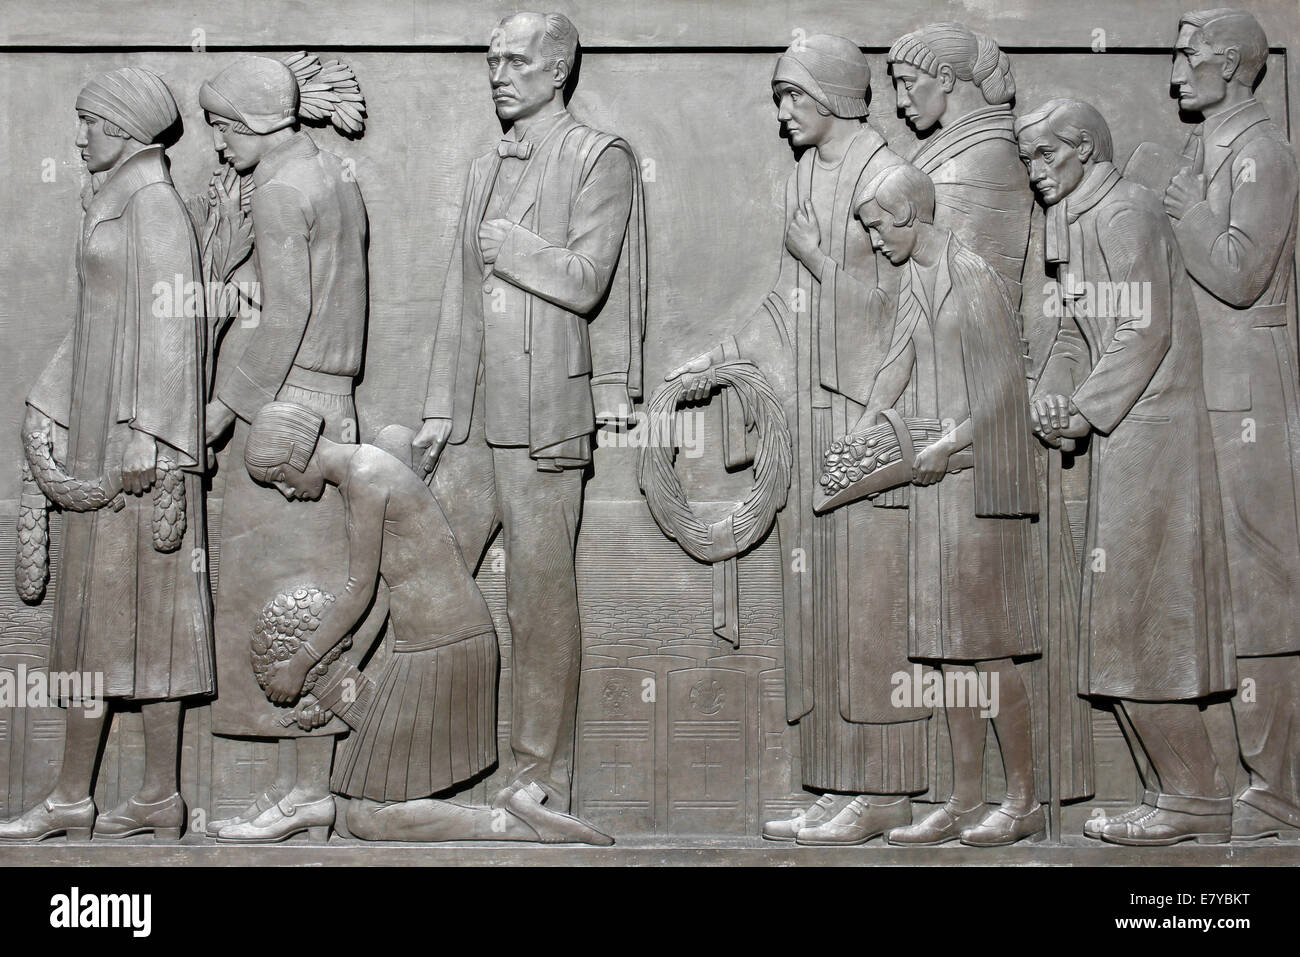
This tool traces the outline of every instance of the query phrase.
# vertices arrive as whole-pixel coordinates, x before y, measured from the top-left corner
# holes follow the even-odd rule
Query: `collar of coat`
[[[294,159],[302,159],[314,156],[318,153],[318,148],[309,135],[303,130],[298,130],[286,141],[268,152],[258,164],[252,175],[254,186],[261,186],[272,180],[287,163]]]
[[[1229,156],[1236,140],[1253,127],[1269,120],[1268,114],[1255,98],[1251,97],[1231,109],[1207,119],[1202,125],[1202,133],[1205,150],[1203,173],[1211,180]]]
[[[120,217],[132,196],[143,187],[160,182],[171,184],[171,178],[164,160],[164,151],[162,145],[151,145],[137,152],[121,163],[93,192],[86,202],[86,224],[83,232],[87,236],[99,223]]]
[[[572,117],[567,108],[563,108],[548,116],[543,118],[531,125],[526,130],[522,130],[516,125],[512,125],[509,131],[504,135],[502,139],[512,139],[519,142],[530,141],[535,146],[545,139],[548,134],[561,120]]]
[[[950,250],[954,237],[950,230],[942,230],[945,234],[942,250],[934,268],[935,277],[932,301],[927,301],[928,291],[925,286],[924,275],[927,270],[920,266],[915,259],[909,260],[906,279],[913,293],[924,306],[930,319],[934,320],[938,315],[951,290],[952,285],[949,264]]]
[[[1068,263],[1071,259],[1071,247],[1069,228],[1081,215],[1095,207],[1119,181],[1122,176],[1112,162],[1104,161],[1096,164],[1085,176],[1083,180],[1073,192],[1046,210],[1045,245],[1045,254],[1047,263]]]
[[[921,145],[910,161],[924,172],[933,173],[941,165],[953,157],[983,142],[999,139],[1014,145],[1016,141],[1014,134],[1014,116],[1008,104],[1000,104],[975,110],[965,115],[949,126],[939,129]]]

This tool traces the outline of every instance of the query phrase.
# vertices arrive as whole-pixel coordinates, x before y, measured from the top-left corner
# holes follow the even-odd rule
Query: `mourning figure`
[[[512,804],[530,808],[517,796],[502,813],[431,798],[483,773],[496,762],[496,719],[497,643],[490,613],[468,570],[440,507],[426,486],[405,463],[377,445],[338,444],[320,435],[324,419],[317,413],[294,403],[274,402],[262,407],[254,418],[243,456],[250,476],[295,501],[318,502],[327,485],[338,488],[349,520],[338,529],[346,543],[347,583],[324,592],[333,596],[311,633],[288,658],[272,665],[265,681],[266,696],[277,705],[297,704],[296,722],[309,728],[330,719],[321,697],[303,696],[304,684],[314,666],[329,659],[366,618],[386,611],[393,631],[392,652],[356,715],[348,719],[356,728],[339,750],[330,786],[337,795],[348,798],[347,821],[350,834],[368,840],[433,841],[463,839],[609,841],[569,817],[566,829],[547,828],[557,814],[540,819],[538,831],[508,811]],[[412,433],[405,431],[405,453]]]
[[[79,302],[73,327],[27,397],[24,437],[31,468],[46,495],[65,512],[49,674],[102,673],[105,698],[141,707],[145,747],[144,779],[137,792],[118,807],[96,817],[91,792],[109,710],[66,702],[66,736],[60,774],[50,795],[18,817],[0,825],[0,840],[35,841],[61,833],[74,840],[149,834],[160,840],[178,840],[187,815],[177,784],[182,702],[214,691],[212,630],[201,472],[204,466],[205,314],[189,293],[201,277],[197,237],[170,177],[161,140],[179,121],[177,106],[166,84],[152,72],[126,67],[93,79],[77,96],[77,146],[90,174],[77,254]]]
[[[935,187],[935,225],[947,229],[997,271],[1014,306],[1018,308],[1034,197],[1017,155],[1012,108],[1016,87],[1010,60],[993,39],[953,21],[927,25],[896,40],[887,53],[898,106],[921,140],[910,162],[931,177]]]
[[[1249,785],[1234,802],[1232,835],[1240,839],[1300,835],[1300,523],[1297,457],[1300,453],[1300,407],[1293,351],[1295,314],[1292,302],[1299,179],[1294,149],[1252,95],[1268,54],[1267,38],[1255,18],[1242,10],[1220,9],[1187,13],[1180,22],[1171,80],[1181,111],[1200,119],[1182,152],[1187,164],[1170,179],[1163,198],[1193,289],[1205,350],[1205,386],[1222,496],[1240,691],[1232,700],[1241,758],[1250,773]]]
[[[1001,846],[1045,832],[1045,816],[1035,794],[1030,695],[1012,659],[1039,654],[1032,585],[1030,519],[1038,510],[1025,381],[1016,313],[996,272],[949,231],[934,226],[935,189],[925,172],[906,164],[878,174],[860,191],[856,209],[874,244],[894,264],[905,268],[892,344],[877,377],[860,426],[870,426],[912,384],[917,416],[949,423],[942,437],[916,452],[912,481],[917,487],[909,502],[909,657],[964,674],[974,665],[976,680],[987,688],[980,700],[998,702],[992,719],[1006,769],[1007,795],[999,807],[985,816],[982,760],[987,726],[976,710],[945,701],[954,761],[954,788],[950,799],[917,824],[890,831],[891,844],[934,845],[957,839],[972,846]],[[970,447],[974,468],[949,471],[951,458]]]
[[[437,467],[432,485],[470,568],[477,568],[494,533],[502,530],[512,648],[511,781],[493,798],[495,808],[530,801],[537,816],[553,814],[559,827],[570,809],[581,643],[574,553],[597,423],[627,424],[640,390],[645,298],[644,224],[638,160],[628,142],[579,122],[565,107],[578,56],[578,31],[563,14],[520,13],[502,20],[491,34],[487,57],[488,81],[505,137],[470,165],[458,233],[452,248],[433,345],[422,427],[414,439],[413,459],[424,474]]]
[[[337,550],[337,530],[344,520],[342,498],[330,487],[309,511],[253,481],[241,465],[250,422],[262,406],[276,399],[295,402],[322,416],[325,437],[353,441],[358,431],[352,386],[362,367],[367,317],[367,214],[358,184],[338,156],[319,148],[299,123],[300,93],[295,74],[283,62],[265,57],[243,57],[201,86],[199,99],[212,130],[216,149],[242,176],[244,188],[252,190],[253,262],[261,292],[260,320],[232,327],[219,344],[215,394],[207,407],[207,441],[216,446],[234,429],[225,453],[220,572],[216,600],[216,639],[219,694],[212,708],[212,730],[218,735],[279,739],[279,773],[275,784],[238,817],[208,822],[208,831],[224,841],[275,842],[310,828],[328,828],[334,820],[334,803],[327,786],[335,736],[347,728],[339,719],[308,731],[278,723],[278,709],[266,699],[249,664],[249,615],[278,591],[315,578],[343,580],[346,560]]]
[[[867,234],[854,221],[854,196],[876,175],[903,162],[868,123],[869,63],[856,45],[844,37],[821,35],[799,40],[779,58],[771,81],[781,130],[800,155],[785,192],[785,244],[775,288],[736,335],[671,372],[668,377],[688,376],[687,399],[705,398],[716,386],[715,365],[735,357],[752,361],[781,398],[796,455],[787,505],[778,515],[784,590],[786,718],[799,724],[802,786],[822,796],[789,819],[766,822],[763,837],[807,844],[860,844],[912,819],[909,795],[926,790],[926,708],[894,706],[890,675],[907,668],[907,512],[860,502],[819,517],[812,508],[827,446],[857,424],[891,340],[898,270],[874,252]],[[749,463],[743,410],[725,403],[727,465],[734,467]]]
[[[1089,438],[1091,474],[1080,607],[1080,688],[1084,694],[1109,700],[1126,717],[1131,749],[1150,763],[1153,777],[1141,803],[1118,815],[1089,819],[1084,834],[1120,845],[1227,842],[1233,798],[1215,757],[1200,707],[1207,697],[1233,689],[1236,677],[1232,614],[1217,472],[1202,375],[1202,344],[1191,282],[1159,195],[1125,179],[1113,165],[1110,129],[1095,108],[1079,100],[1055,99],[1016,120],[1020,154],[1047,215],[1046,260],[1054,266],[1061,301],[1060,329],[1032,401],[1036,431],[1047,441]],[[1136,300],[1104,294],[1119,283],[1138,283],[1148,292],[1145,309],[1132,308]]]

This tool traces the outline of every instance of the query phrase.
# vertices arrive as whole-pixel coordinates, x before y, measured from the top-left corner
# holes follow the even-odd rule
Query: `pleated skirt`
[[[377,682],[376,694],[359,728],[344,741],[336,761],[330,789],[339,795],[383,802],[397,802],[429,797],[481,773],[496,762],[496,683],[498,656],[495,634],[489,633],[439,646],[412,651],[396,646]]]

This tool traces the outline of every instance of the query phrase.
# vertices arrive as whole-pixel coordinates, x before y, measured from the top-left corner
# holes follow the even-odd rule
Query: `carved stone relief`
[[[395,845],[535,845],[743,847],[766,859],[817,861],[829,846],[880,859],[1079,860],[1108,846],[1227,845],[1287,851],[1300,832],[1300,409],[1294,284],[1300,174],[1291,141],[1286,66],[1300,23],[1274,3],[1150,18],[1146,42],[1090,49],[1060,25],[917,20],[891,0],[883,28],[846,13],[763,40],[741,32],[694,52],[599,17],[593,54],[582,53],[580,14],[520,13],[476,24],[473,43],[406,52],[365,37],[297,50],[291,31],[226,52],[44,52],[78,156],[10,207],[38,257],[4,244],[12,470],[0,549],[15,584],[0,603],[0,843],[96,845],[141,839],[234,855],[240,845],[356,846],[382,861]],[[3,145],[10,164],[55,148],[24,115]],[[38,325],[20,310],[42,300],[65,311]],[[0,70],[16,79],[31,67],[0,45]],[[1127,84],[1121,95],[1099,79],[1098,62]]]

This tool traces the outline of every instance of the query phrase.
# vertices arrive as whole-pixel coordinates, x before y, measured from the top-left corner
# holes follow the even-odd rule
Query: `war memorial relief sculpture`
[[[291,30],[121,52],[99,27],[99,47],[0,53],[6,78],[45,65],[51,121],[16,108],[0,162],[39,169],[42,186],[0,198],[22,240],[0,247],[11,473],[0,522],[0,684],[0,854],[98,864],[106,849],[158,842],[208,864],[290,852],[309,863],[346,849],[364,861],[492,862],[511,852],[620,862],[639,852],[743,853],[758,863],[1295,863],[1300,843],[1300,394],[1294,285],[1300,185],[1292,124],[1300,14],[1279,3],[1161,13],[1102,0],[1124,43],[1090,34],[1082,13],[1046,23],[1020,0],[1012,18],[950,5],[953,18],[922,22],[895,0],[856,15],[813,1],[805,23],[786,24],[765,8],[749,26],[700,20],[689,43],[614,11],[472,13],[449,0],[407,37],[369,0],[348,0],[374,24],[306,51]]]

